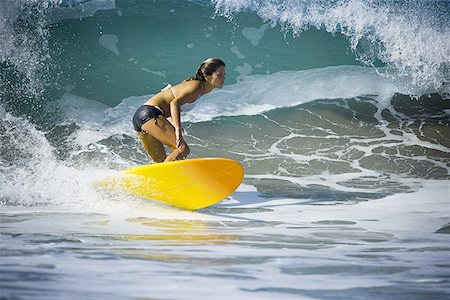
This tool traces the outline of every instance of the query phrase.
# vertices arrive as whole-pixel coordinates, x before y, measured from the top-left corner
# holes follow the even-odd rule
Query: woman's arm
[[[180,107],[186,103],[191,103],[195,101],[198,97],[201,91],[201,82],[197,81],[191,81],[188,86],[178,93],[177,90],[177,95],[170,103],[170,112],[175,130],[176,138],[176,146],[180,147],[184,141],[182,134],[181,119],[181,111]]]
[[[181,119],[181,110],[179,106],[183,104],[179,104],[179,101],[176,101],[176,98],[170,102],[170,110],[173,124],[175,129],[176,141],[176,147],[180,147],[184,141],[182,136]]]

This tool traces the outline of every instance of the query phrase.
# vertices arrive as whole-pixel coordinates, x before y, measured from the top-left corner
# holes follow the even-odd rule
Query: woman
[[[172,161],[186,158],[190,151],[188,146],[184,140],[180,115],[181,111],[187,111],[192,109],[199,98],[216,88],[220,88],[224,85],[225,77],[225,64],[222,60],[214,58],[209,58],[199,66],[194,76],[174,86],[169,85],[151,98],[146,102],[136,112],[133,118],[133,125],[148,155],[156,162]],[[167,156],[164,148],[164,144],[170,147],[173,151]],[[166,119],[171,116],[173,124]]]

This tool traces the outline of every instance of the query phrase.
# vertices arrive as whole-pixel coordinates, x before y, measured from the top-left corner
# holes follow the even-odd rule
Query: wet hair
[[[186,79],[187,81],[192,80],[206,81],[205,77],[208,76],[212,75],[220,66],[224,66],[225,68],[225,63],[221,60],[217,58],[208,58],[208,59],[201,63],[194,75],[194,76],[190,77]]]

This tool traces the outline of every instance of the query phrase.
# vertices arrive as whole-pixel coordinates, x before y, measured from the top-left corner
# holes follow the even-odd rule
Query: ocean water
[[[0,258],[0,299],[450,299],[450,1],[292,0],[137,0],[133,1],[105,0],[9,0],[0,2]],[[133,131],[130,120],[136,108],[168,83],[174,84],[193,74],[198,64],[208,57],[221,57],[227,64],[227,80],[224,88],[203,96],[194,110],[181,116],[193,157],[227,157],[241,161],[245,171],[244,181],[234,194],[214,206],[194,212],[183,211],[161,203],[98,188],[96,182],[129,167],[150,163]]]

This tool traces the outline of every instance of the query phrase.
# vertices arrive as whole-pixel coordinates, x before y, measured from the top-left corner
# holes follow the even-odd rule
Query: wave
[[[298,71],[283,71],[268,75],[249,75],[236,84],[229,85],[222,89],[214,92],[201,98],[195,111],[187,114],[185,119],[192,122],[211,120],[211,119],[222,116],[254,115],[277,108],[294,106],[316,100],[323,99],[342,99],[374,94],[377,101],[389,103],[390,99],[397,93],[407,93],[405,89],[388,78],[382,77],[372,68],[353,66],[338,66]]]
[[[109,159],[107,164],[98,161],[93,165],[89,159],[80,160],[74,159],[80,151],[80,145],[67,134],[68,128],[73,125],[68,122],[51,125],[53,132],[45,132],[39,129],[25,118],[16,117],[9,113],[0,105],[0,163],[0,205],[50,207],[56,208],[61,207],[82,209],[103,210],[112,204],[110,197],[115,197],[111,193],[104,198],[94,182],[116,173],[110,166],[114,166],[114,159]],[[116,202],[115,205],[122,205]]]
[[[84,57],[100,52],[90,40],[75,40],[73,35],[92,26],[89,18],[96,18],[98,23],[103,25],[101,11],[110,11],[106,18],[119,18],[126,21],[122,26],[113,30],[121,31],[127,26],[137,26],[132,20],[142,14],[150,18],[170,19],[179,10],[179,20],[196,42],[188,41],[183,45],[174,43],[166,46],[178,48],[173,58],[178,65],[184,64],[177,54],[193,48],[193,55],[205,55],[201,48],[208,49],[208,53],[223,53],[235,67],[229,73],[236,73],[238,80],[257,72],[276,72],[290,65],[274,59],[283,53],[289,43],[283,45],[269,32],[278,26],[282,29],[278,36],[292,32],[297,46],[302,44],[303,40],[317,49],[332,49],[337,45],[318,36],[313,40],[303,39],[304,32],[317,29],[329,33],[338,38],[344,36],[348,41],[348,46],[358,62],[373,68],[383,75],[398,79],[413,93],[423,94],[437,91],[442,95],[449,94],[450,26],[450,1],[388,1],[354,0],[327,1],[319,0],[215,0],[177,1],[172,3],[156,2],[151,4],[123,3],[118,4],[112,0],[49,0],[45,1],[22,0],[0,2],[0,12],[4,16],[0,21],[0,36],[4,42],[0,46],[0,57],[2,76],[1,91],[15,89],[16,93],[12,97],[26,93],[37,95],[49,88],[60,88],[67,83],[62,79],[73,71],[64,66],[78,65],[78,78],[84,78],[84,73],[90,65],[86,58],[78,57],[70,58],[77,49],[76,42],[93,48]],[[163,62],[155,66],[137,61],[137,57],[145,57],[142,53],[129,51],[141,48],[145,51],[159,51],[158,48],[147,48],[137,42],[124,50],[117,48],[126,37],[100,30],[98,41],[100,46],[112,52],[117,59],[111,63],[127,72],[134,63],[136,68],[133,72],[140,72],[144,76],[160,76],[155,80],[164,80],[160,75],[173,77]],[[288,51],[289,60],[301,61],[303,52]],[[328,65],[342,64],[342,57],[333,62],[334,53],[330,51],[330,57],[324,62]],[[200,10],[199,18],[208,24],[205,28],[199,27],[197,22],[190,23]],[[324,66],[303,63],[291,64],[298,69]],[[223,16],[233,21],[234,30],[227,27],[218,16]],[[70,23],[61,23],[67,29],[59,30],[57,26],[62,20],[75,19]],[[133,32],[146,34],[145,27],[132,27]],[[245,49],[239,33],[240,28],[244,41],[250,42],[250,48]],[[282,49],[281,53],[268,53],[267,47]],[[114,69],[106,69],[105,77],[114,77]],[[258,25],[252,21],[255,15],[266,24]],[[179,37],[174,36],[173,41],[185,39],[186,33]],[[131,57],[122,58],[122,51],[129,52]],[[271,43],[262,45],[263,39],[271,39]],[[158,28],[156,35],[168,34]],[[57,34],[73,38],[61,39]],[[250,61],[257,56],[261,61]],[[198,37],[195,32],[203,32]],[[198,39],[205,39],[204,44]],[[158,16],[153,15],[157,10]]]
[[[410,79],[413,86],[422,88],[422,93],[431,89],[438,90],[443,88],[443,84],[450,80],[450,1],[403,1],[399,2],[362,0],[322,1],[288,0],[284,1],[276,0],[265,1],[253,0],[213,0],[217,14],[233,19],[235,15],[241,12],[254,12],[265,22],[269,23],[273,26],[280,25],[286,32],[291,30],[294,36],[298,36],[303,32],[313,27],[325,30],[333,34],[342,34],[348,38],[350,47],[357,55],[357,59],[369,66],[375,66],[375,62],[379,60],[387,64],[390,68],[390,72],[382,72],[386,75],[405,77]]]
[[[331,99],[322,99],[323,93],[318,99],[301,103],[293,107],[280,106],[272,98],[241,107],[235,106],[237,110],[227,116],[223,113],[211,120],[193,120],[184,124],[193,157],[208,157],[215,156],[235,158],[243,163],[246,170],[246,184],[250,184],[266,195],[304,198],[315,197],[320,193],[333,199],[370,198],[391,193],[412,191],[422,181],[428,179],[448,180],[450,171],[447,165],[450,143],[448,136],[449,105],[440,98],[415,100],[397,94],[391,104],[381,103],[378,95],[364,95],[369,89],[359,92],[350,90],[329,92]],[[26,118],[15,117],[0,107],[0,205],[68,207],[85,209],[113,205],[124,200],[124,195],[111,195],[95,189],[95,181],[117,173],[121,169],[150,162],[132,129],[130,118],[133,110],[140,105],[146,96],[124,99],[120,105],[110,108],[100,103],[73,95],[67,94],[53,104],[61,117],[40,130]],[[260,110],[263,102],[279,107],[256,114],[252,109]],[[225,92],[226,101],[231,102],[235,97],[234,93]],[[371,80],[370,76],[352,80]],[[287,79],[286,74],[276,74],[281,78]]]
[[[200,98],[195,109],[183,115],[183,121],[194,123],[199,122],[210,121],[218,117],[245,116],[255,115],[278,108],[290,107],[317,100],[330,99],[344,99],[370,95],[379,102],[389,106],[392,97],[398,93],[403,94],[407,91],[387,77],[381,77],[373,68],[353,66],[338,66],[298,71],[283,71],[268,75],[251,75],[247,76],[237,83],[228,85],[221,89],[208,94]],[[129,122],[135,110],[144,102],[152,96],[152,94],[125,98],[116,107],[109,107],[97,101],[83,98],[67,92],[60,99],[50,104],[57,107],[62,113],[62,118],[84,124],[91,124],[92,130],[91,137],[95,138],[99,134],[94,128],[107,128],[106,133],[111,135],[114,130],[133,134]]]
[[[102,195],[92,186],[95,181],[130,166],[150,162],[133,131],[130,119],[135,109],[168,81],[174,83],[190,75],[198,61],[213,53],[224,57],[227,63],[227,86],[201,98],[196,109],[183,116],[188,142],[195,157],[227,156],[245,163],[247,182],[269,196],[314,197],[323,190],[331,198],[340,190],[343,200],[368,194],[406,192],[413,190],[422,179],[448,179],[450,173],[447,163],[450,143],[448,137],[449,104],[437,95],[413,99],[399,94],[416,95],[433,91],[448,92],[448,12],[448,2],[376,1],[362,0],[334,1],[249,1],[240,0],[218,1],[194,0],[117,2],[105,0],[0,1],[0,36],[4,42],[0,46],[0,205],[41,206],[106,207],[114,197]],[[168,20],[178,20],[174,27],[166,26]]]

